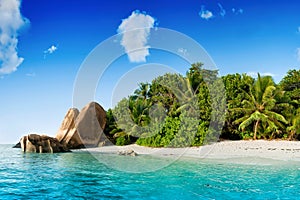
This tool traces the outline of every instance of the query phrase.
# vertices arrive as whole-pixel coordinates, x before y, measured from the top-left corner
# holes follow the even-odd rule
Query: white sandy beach
[[[167,156],[186,157],[207,159],[224,159],[247,158],[264,158],[277,160],[292,161],[300,161],[300,141],[273,141],[257,140],[255,141],[224,141],[200,147],[178,148],[157,148],[145,147],[134,144],[125,146],[107,146],[103,147],[95,148],[84,149],[83,151],[97,152],[104,153],[117,153],[121,151],[129,150],[133,150],[139,155]]]

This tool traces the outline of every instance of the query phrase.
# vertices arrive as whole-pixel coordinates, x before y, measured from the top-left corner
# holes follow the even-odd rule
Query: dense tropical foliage
[[[157,77],[150,83],[140,83],[138,89],[130,96],[121,100],[115,108],[107,110],[107,123],[105,132],[110,140],[117,145],[136,143],[140,145],[158,147],[174,147],[197,146],[223,139],[281,139],[300,140],[300,70],[290,70],[280,83],[276,84],[270,76],[259,76],[255,79],[245,74],[231,74],[218,78],[218,71],[204,69],[202,63],[195,63],[190,67],[185,76],[178,74],[167,74]]]

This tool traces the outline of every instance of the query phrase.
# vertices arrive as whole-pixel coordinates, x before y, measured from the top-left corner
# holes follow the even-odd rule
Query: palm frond
[[[250,117],[249,116],[246,120],[242,120],[244,121],[239,125],[239,130],[243,130],[255,121],[256,121],[256,120],[252,114]]]
[[[265,110],[264,113],[269,116],[269,119],[273,121],[276,120],[284,123],[287,124],[288,122],[283,115],[277,113],[272,111]]]

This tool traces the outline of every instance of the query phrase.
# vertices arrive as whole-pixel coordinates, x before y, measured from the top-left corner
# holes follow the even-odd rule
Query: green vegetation
[[[160,147],[175,147],[198,146],[219,140],[219,138],[235,140],[240,139],[279,139],[300,140],[300,70],[290,70],[280,83],[276,85],[271,76],[259,76],[255,79],[245,74],[231,74],[218,78],[218,71],[203,69],[201,63],[194,63],[184,76],[177,74],[167,74],[157,77],[150,83],[140,83],[138,89],[130,96],[121,100],[116,107],[107,111],[107,123],[105,131],[111,141],[117,145],[124,145],[134,143],[145,146]]]
[[[253,139],[256,139],[258,134],[266,139],[267,138],[273,139],[275,136],[274,134],[280,133],[280,128],[284,128],[282,123],[286,124],[288,123],[283,115],[277,113],[275,109],[277,102],[275,97],[277,92],[276,89],[275,84],[270,76],[261,77],[258,73],[258,77],[250,89],[249,93],[245,93],[245,97],[242,102],[240,108],[232,108],[231,111],[241,111],[244,115],[233,123],[239,124],[239,130],[244,131],[248,126],[253,125]]]

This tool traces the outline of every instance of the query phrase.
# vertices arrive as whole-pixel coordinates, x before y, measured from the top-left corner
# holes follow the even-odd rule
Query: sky
[[[211,62],[221,75],[232,73],[247,73],[254,76],[259,72],[263,75],[271,75],[278,83],[289,69],[299,69],[300,63],[300,1],[242,0],[163,0],[112,0],[108,1],[92,0],[63,1],[59,0],[0,0],[0,90],[2,95],[0,99],[0,143],[17,143],[20,137],[29,133],[43,133],[54,137],[68,109],[74,106],[80,109],[89,101],[96,100],[106,109],[115,105],[118,100],[134,91],[138,82],[149,81],[156,76],[169,72],[185,73],[188,69],[190,62],[187,57],[197,52],[189,42],[193,41],[201,46],[203,55],[199,61]],[[87,68],[87,63],[93,63],[93,69]],[[156,33],[160,35],[156,41],[152,41]],[[184,40],[175,38],[183,35]],[[108,65],[102,64],[107,60]],[[107,59],[116,56],[113,60]]]

